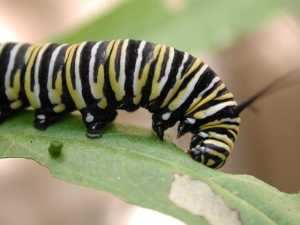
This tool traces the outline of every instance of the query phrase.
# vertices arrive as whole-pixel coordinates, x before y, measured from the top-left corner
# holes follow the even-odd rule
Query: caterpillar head
[[[212,117],[209,117],[201,119],[196,119],[191,117],[185,118],[181,120],[178,129],[178,137],[179,137],[188,132],[194,133],[188,153],[193,159],[209,167],[214,168],[219,168],[223,166],[233,147],[235,139],[239,129],[240,120],[239,116],[235,114],[231,107],[228,107]]]
[[[220,140],[216,139],[212,136],[210,132],[206,133],[207,132],[199,132],[199,133],[193,136],[188,153],[193,159],[209,167],[214,168],[220,168],[225,164],[227,157],[228,157],[233,146],[233,142],[232,140],[228,140],[228,142],[223,142]],[[214,136],[219,136],[219,137],[223,136],[224,139],[227,139],[225,135],[215,133],[216,135]]]

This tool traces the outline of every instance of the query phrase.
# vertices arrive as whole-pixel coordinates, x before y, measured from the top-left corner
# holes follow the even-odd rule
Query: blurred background
[[[192,0],[148,0],[144,1],[134,0],[64,0],[59,1],[49,0],[18,0],[0,0],[0,42],[11,41],[42,42],[49,40],[69,42],[130,37],[164,43],[189,52],[201,57],[217,71],[238,100],[245,99],[268,84],[275,79],[300,66],[300,29],[297,16],[297,4],[293,6],[293,1],[265,0],[226,1]],[[2,159],[0,163],[0,224],[11,225],[27,225],[68,224],[77,225],[99,224],[103,225],[118,224],[122,225],[153,224],[175,225],[183,223],[159,213],[129,205],[108,194],[59,181],[52,178],[46,169],[31,161],[18,159]],[[238,141],[234,151],[223,170],[234,174],[250,174],[286,192],[297,192],[300,188],[300,142],[300,106],[299,102],[300,86],[290,87],[258,101],[255,105],[256,111],[248,110],[242,116],[243,121]],[[151,122],[149,112],[141,110],[132,114],[121,112],[117,122],[129,123],[150,128]],[[182,147],[187,146],[189,138],[185,137],[175,142]],[[169,130],[169,136],[174,137],[174,130]]]

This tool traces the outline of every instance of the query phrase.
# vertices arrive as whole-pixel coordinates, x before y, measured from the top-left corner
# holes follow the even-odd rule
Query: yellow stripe
[[[67,87],[70,94],[75,104],[77,109],[81,109],[86,107],[86,103],[83,101],[82,100],[75,88],[73,87],[72,80],[72,74],[73,76],[75,75],[71,73],[71,67],[74,56],[74,55],[79,44],[74,44],[69,47],[67,51],[68,55],[68,57],[66,63],[66,75]]]
[[[176,81],[175,85],[169,92],[162,105],[161,104],[161,108],[164,108],[169,102],[174,95],[179,89],[184,80],[193,72],[199,67],[202,62],[203,61],[197,58],[196,60],[189,70],[184,74],[183,75],[180,79]]]
[[[218,139],[224,142],[229,146],[230,146],[231,150],[234,146],[234,143],[233,142],[227,135],[215,133],[216,132],[208,132],[209,136],[213,138]]]
[[[226,156],[223,154],[213,149],[209,148],[207,148],[211,150],[207,153],[205,153],[213,156],[216,156],[223,160],[226,160]]]
[[[239,125],[231,124],[226,124],[226,121],[222,120],[217,120],[207,123],[202,126],[201,125],[201,129],[206,130],[204,129],[217,128],[225,128],[231,133],[235,140],[237,138],[237,134],[239,131]],[[232,122],[237,122],[238,124],[242,121],[241,120],[238,116],[238,118],[232,119]],[[235,132],[231,130],[231,129],[235,130]],[[210,131],[209,133],[211,133]]]
[[[197,97],[197,98],[193,100],[193,102],[189,107],[186,112],[186,114],[188,114],[192,112],[193,111],[194,111],[196,105],[200,104],[201,102],[202,96],[201,96]]]
[[[186,95],[190,88],[188,85],[183,89],[181,90],[180,91],[176,98],[173,100],[172,101],[169,105],[168,108],[170,111],[174,111],[176,109],[181,105],[182,101],[182,100]]]
[[[18,101],[15,101],[10,104],[10,108],[15,110],[21,107],[23,103],[22,104],[21,100],[16,100]]]
[[[40,104],[37,98],[31,90],[31,83],[32,75],[31,71],[36,58],[39,51],[42,47],[41,45],[33,45],[30,47],[30,51],[29,49],[26,54],[28,58],[28,62],[25,73],[25,92],[30,104],[33,108],[40,108]],[[27,54],[28,52],[32,53],[29,57]]]
[[[227,93],[225,94],[220,96],[214,99],[217,100],[222,100],[234,98],[234,97],[232,93]]]
[[[214,128],[222,128],[231,129],[237,132],[236,133],[240,132],[239,131],[239,127],[237,125],[227,124],[218,124],[220,125],[216,125],[206,126],[208,125],[201,126],[201,129],[204,130]]]
[[[209,159],[206,164],[207,166],[211,166],[216,163],[215,162],[213,159]]]
[[[161,47],[161,45],[155,45],[154,51],[153,52],[153,56],[144,66],[142,70],[142,74],[140,79],[138,79],[136,85],[137,85],[136,92],[136,96],[134,96],[134,104],[138,104],[141,101],[142,93],[141,93],[144,86],[145,86],[149,73],[151,65],[156,59],[158,56],[159,51]]]
[[[241,121],[242,120],[238,117],[234,117],[236,118],[224,118],[219,120],[215,120],[211,122],[206,123],[205,125],[213,125],[222,124],[228,122],[233,122],[240,123]],[[229,119],[231,121],[225,121]]]
[[[214,99],[219,91],[220,91],[225,88],[225,84],[223,83],[219,86],[211,93],[205,98],[202,100],[197,103],[199,104],[197,104],[193,106],[193,105],[188,109],[188,113],[189,113],[195,110],[203,105],[208,102]]]
[[[104,66],[102,65],[100,65],[98,69],[96,82],[92,82],[91,85],[91,87],[95,96],[96,99],[101,99],[99,98],[103,97],[104,77]]]
[[[230,130],[228,130],[232,135],[234,138],[235,141],[237,139],[237,135],[234,131]]]
[[[100,108],[105,109],[107,106],[108,105],[106,97],[104,91],[104,83],[106,78],[105,77],[105,72],[104,65],[100,65],[98,69],[97,83],[96,83],[94,87],[96,91],[97,95],[100,99],[98,105]],[[110,54],[112,50],[113,44],[114,46],[115,41],[110,41],[106,48],[105,53],[105,57],[107,58]]]
[[[193,64],[190,68],[186,73],[184,76],[187,74],[190,74],[196,70],[200,65],[203,61],[198,58],[196,58],[195,62]]]
[[[60,70],[57,74],[57,75],[54,85],[55,83],[54,87],[52,99],[53,103],[52,101],[53,104],[57,104],[61,103],[61,97],[63,93],[62,84],[62,71]]]
[[[159,83],[159,78],[161,73],[162,67],[162,65],[164,57],[166,50],[166,46],[163,45],[160,50],[159,57],[158,55],[158,60],[155,67],[154,75],[152,84],[151,93],[149,99],[150,101],[158,97],[160,92]]]
[[[116,70],[115,66],[116,62],[116,58],[118,47],[119,46],[121,42],[120,40],[116,40],[114,45],[112,51],[110,58],[109,65],[109,78],[111,86],[115,94],[116,100],[120,102],[125,94],[125,90],[119,84],[119,83],[116,78]]]
[[[21,85],[20,81],[21,75],[21,69],[18,69],[15,74],[13,82],[13,86],[8,88],[7,96],[10,101],[11,101],[15,100],[19,98],[19,96]]]
[[[57,73],[57,76],[55,81],[54,82],[54,86],[52,100],[52,104],[58,104],[52,109],[57,113],[59,113],[64,111],[65,109],[65,104],[62,103],[63,87],[62,82],[62,78],[63,70],[60,69]],[[64,57],[64,63],[66,63],[71,49],[69,46],[66,50]]]
[[[230,152],[230,147],[226,144],[220,141],[212,139],[206,139],[205,141],[204,139],[204,144],[211,144],[217,146],[226,150],[229,152]]]
[[[66,61],[66,80],[68,89],[71,93],[71,91],[75,89],[74,88],[72,82],[71,73],[71,69],[72,63],[76,48],[78,47],[78,44],[73,44],[75,45],[70,45],[67,50],[68,56],[66,57],[68,57]]]
[[[63,104],[59,104],[57,105],[53,108],[54,112],[59,113],[64,111],[65,109],[65,105]]]
[[[97,82],[94,87],[96,91],[97,97],[101,99],[100,100],[98,104],[99,107],[100,105],[100,108],[105,109],[107,106],[107,101],[106,97],[104,93],[104,83],[105,79],[104,66],[102,65],[101,64],[98,70],[98,73]]]

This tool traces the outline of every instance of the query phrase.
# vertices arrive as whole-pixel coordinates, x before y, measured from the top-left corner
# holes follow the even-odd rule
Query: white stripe
[[[23,44],[20,43],[20,44],[15,45],[11,51],[9,61],[5,75],[5,91],[8,98],[9,98],[9,90],[11,89],[10,84],[10,82],[12,74],[13,69],[14,69],[16,57],[18,53],[19,50]]]
[[[227,101],[229,102],[223,102],[219,104],[209,107],[207,110],[203,111],[204,117],[203,115],[202,119],[212,115],[216,113],[224,108],[228,106],[231,106],[236,105],[236,102],[232,101]]]
[[[208,132],[208,134],[212,137],[216,138],[221,141],[223,141],[228,145],[231,147],[233,147],[234,143],[233,142],[228,136],[224,134],[220,134],[215,132]]]
[[[184,66],[188,59],[188,55],[189,57],[188,53],[185,52],[184,55],[183,59],[177,74],[176,77],[176,81],[179,80],[179,79],[182,74],[182,72],[184,68]]]
[[[182,74],[182,72],[184,68],[184,64],[187,62],[189,54],[185,52],[184,53],[183,59],[177,73],[176,78],[175,84],[177,84],[177,83],[180,78]],[[167,96],[167,98],[173,96],[175,91],[174,88],[171,88],[168,93]],[[162,106],[164,107],[168,105],[170,106],[169,104],[170,100],[169,98],[167,103],[166,101]],[[164,102],[166,100],[165,98]]]
[[[77,91],[77,92],[83,101],[82,90],[82,85],[80,75],[80,63],[81,53],[83,49],[87,42],[85,42],[81,44],[78,49],[76,53],[75,66],[75,88]]]
[[[169,56],[167,64],[165,71],[165,73],[161,80],[160,81],[159,86],[160,84],[160,90],[162,90],[166,83],[169,77],[171,69],[172,64],[174,59],[174,55],[175,53],[174,48],[171,47],[169,52]]]
[[[223,148],[223,149],[228,151],[229,153],[230,151],[231,150],[229,145],[228,144],[223,142],[220,140],[211,139],[207,139],[203,141],[205,145],[206,144],[211,144],[216,146],[219,147]]]
[[[40,91],[39,78],[39,71],[40,65],[42,58],[43,55],[50,44],[49,42],[48,44],[47,44],[43,47],[42,48],[39,52],[38,57],[37,57],[34,69],[34,81],[35,79],[34,86],[34,92],[36,99],[40,106],[40,100],[39,95]]]
[[[189,82],[187,86],[188,87],[185,87],[183,91],[185,91],[184,96],[180,98],[178,102],[177,102],[177,98],[174,99],[174,103],[175,101],[177,104],[176,108],[179,108],[186,100],[194,90],[195,86],[200,78],[201,76],[205,71],[208,67],[208,65],[206,64],[204,64],[194,77]],[[169,105],[172,105],[172,101],[171,104]],[[180,92],[179,93],[180,95]]]
[[[53,96],[54,94],[53,83],[54,69],[57,58],[59,54],[63,47],[67,46],[67,44],[63,44],[63,45],[58,46],[53,52],[51,56],[49,66],[48,73],[47,88],[48,92],[48,96],[51,102],[53,103]]]
[[[91,88],[91,92],[94,97],[96,98],[97,94],[93,88],[92,89],[94,82],[95,84],[94,79],[94,70],[96,59],[96,55],[98,51],[99,47],[100,46],[102,42],[97,42],[93,47],[91,51],[91,57],[89,65],[89,83]],[[97,71],[96,72],[97,74]]]
[[[241,119],[239,118],[224,118],[217,121],[223,122],[227,122],[240,123],[241,121]]]
[[[220,81],[220,78],[217,76],[216,76],[205,89],[198,94],[198,97],[202,96],[209,90],[219,81]]]
[[[205,89],[200,92],[197,97],[193,100],[192,104],[196,104],[194,103],[199,102],[199,97],[201,97],[209,90],[216,84],[214,83],[216,83],[221,79],[217,76],[216,76]]]
[[[134,78],[133,83],[135,97],[138,94],[136,89],[137,89],[137,82],[140,70],[142,59],[142,54],[146,44],[145,40],[144,42],[143,40],[140,44],[139,48],[138,49],[138,55],[136,61],[134,73]]]
[[[122,47],[120,62],[119,79],[118,83],[122,85],[121,86],[120,88],[123,90],[125,90],[125,86],[126,76],[125,71],[126,55],[126,50],[128,46],[129,41],[130,40],[126,39],[123,44]]]

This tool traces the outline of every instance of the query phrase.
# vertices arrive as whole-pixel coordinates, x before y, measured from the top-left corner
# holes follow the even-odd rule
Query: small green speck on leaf
[[[57,158],[61,155],[62,151],[63,143],[59,141],[54,141],[52,142],[51,142],[49,147],[48,150],[48,151],[51,156],[51,157],[56,158]]]

